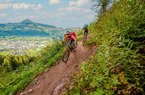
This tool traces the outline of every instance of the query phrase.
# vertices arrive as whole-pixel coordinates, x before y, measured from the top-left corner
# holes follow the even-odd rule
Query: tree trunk
[[[102,0],[102,12],[105,12],[107,10],[108,0]]]

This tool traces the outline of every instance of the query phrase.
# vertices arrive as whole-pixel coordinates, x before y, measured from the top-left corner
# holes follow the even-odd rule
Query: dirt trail
[[[74,74],[78,72],[81,64],[79,64],[83,61],[87,60],[88,57],[93,53],[95,49],[91,47],[83,47],[81,42],[79,42],[78,45],[77,51],[75,52],[71,52],[71,54],[67,63],[65,63],[60,60],[59,63],[47,70],[46,72],[39,76],[35,78],[33,82],[29,83],[27,87],[21,92],[15,95],[63,95],[66,90],[68,89],[70,82],[71,84],[71,79]]]

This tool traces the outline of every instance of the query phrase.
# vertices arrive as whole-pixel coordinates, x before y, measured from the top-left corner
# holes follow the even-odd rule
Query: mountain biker
[[[68,43],[66,44],[71,47],[76,46],[77,42],[76,40],[76,36],[75,32],[71,32],[67,31],[64,38],[64,41]]]
[[[87,39],[88,33],[88,25],[86,23],[83,28],[84,32],[84,36],[87,38],[84,39]]]

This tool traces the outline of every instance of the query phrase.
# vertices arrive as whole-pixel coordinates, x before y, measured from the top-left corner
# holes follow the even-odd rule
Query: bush
[[[98,21],[93,23],[89,26],[91,30],[92,30],[94,35],[93,38],[87,43],[93,43],[93,42],[97,43],[98,46],[96,54],[89,59],[88,62],[83,63],[82,67],[81,68],[81,73],[76,78],[76,80],[75,85],[73,89],[70,93],[73,95],[74,93],[78,93],[84,95],[107,95],[117,94],[120,95],[141,95],[145,93],[145,59],[144,52],[145,28],[145,11],[144,13],[145,5],[145,1],[143,0],[121,0],[118,2],[113,4],[113,6],[106,12],[100,15],[99,19]]]
[[[1,55],[0,56],[0,65],[2,65],[4,57]]]
[[[5,69],[6,68],[7,71],[12,71],[13,70],[13,66],[12,65],[13,61],[12,61],[11,57],[8,56],[4,58],[2,65]]]
[[[27,55],[23,55],[25,56],[22,56],[23,64],[26,65],[29,63],[30,63],[31,59],[30,61],[31,58]]]
[[[0,95],[12,95],[18,91],[22,89],[35,77],[39,74],[41,73],[47,68],[53,65],[62,55],[64,51],[64,47],[58,42],[57,42],[51,46],[48,46],[43,49],[41,54],[38,54],[39,56],[35,58],[31,57],[27,55],[21,56],[9,56],[5,57],[4,61],[3,66],[8,67],[8,70],[11,69],[11,72],[4,72],[2,71],[0,75]],[[16,67],[15,71],[13,67],[14,66]],[[33,58],[33,60],[35,61],[31,62]],[[0,68],[1,70],[1,65]],[[29,63],[30,61],[30,65]],[[12,62],[14,63],[11,63]]]

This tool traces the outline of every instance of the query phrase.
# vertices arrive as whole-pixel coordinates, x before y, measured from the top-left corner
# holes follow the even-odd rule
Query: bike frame
[[[73,47],[75,44],[71,47],[66,44],[67,46],[67,48],[64,54],[63,55],[62,60],[63,62],[67,62],[69,58],[70,54],[70,52],[71,52],[78,46]]]

